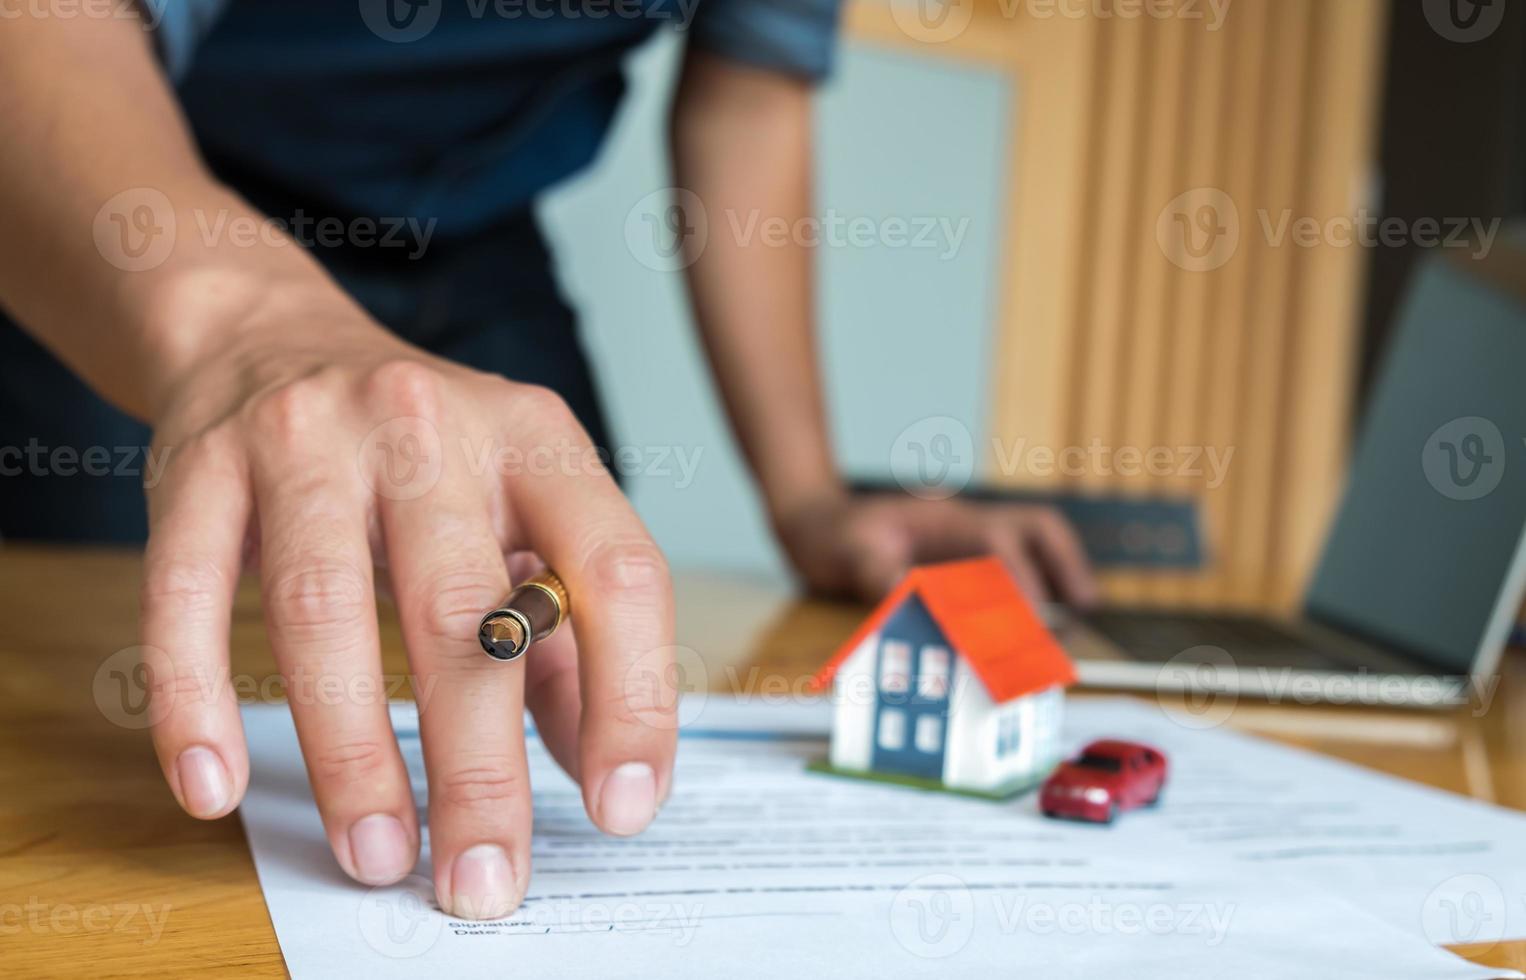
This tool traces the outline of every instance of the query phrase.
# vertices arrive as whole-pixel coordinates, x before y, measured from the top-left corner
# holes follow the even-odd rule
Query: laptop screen
[[[1526,307],[1521,299],[1443,258],[1430,258],[1418,270],[1373,391],[1353,459],[1347,488],[1305,602],[1307,616],[1395,647],[1449,672],[1467,673],[1483,643],[1500,643],[1517,608],[1501,609],[1502,601],[1517,602],[1526,563]]]

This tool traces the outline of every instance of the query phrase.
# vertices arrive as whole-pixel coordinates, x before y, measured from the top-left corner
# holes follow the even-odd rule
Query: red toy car
[[[1118,740],[1099,740],[1087,745],[1079,756],[1060,765],[1045,781],[1040,792],[1039,806],[1044,816],[1069,818],[1110,824],[1120,811],[1156,803],[1163,788],[1167,773],[1166,758],[1160,751],[1142,744]]]

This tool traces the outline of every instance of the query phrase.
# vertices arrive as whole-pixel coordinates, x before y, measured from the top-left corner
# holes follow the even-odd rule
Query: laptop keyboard
[[[1227,651],[1235,664],[1242,667],[1268,666],[1313,670],[1348,670],[1353,664],[1332,650],[1317,649],[1312,641],[1287,626],[1258,617],[1208,613],[1161,612],[1111,609],[1085,613],[1081,617],[1086,624],[1112,642],[1132,658],[1148,662],[1166,662],[1197,646],[1217,647]]]

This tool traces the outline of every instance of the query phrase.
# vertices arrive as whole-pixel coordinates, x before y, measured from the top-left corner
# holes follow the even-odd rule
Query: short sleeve
[[[209,31],[226,6],[228,0],[139,0],[142,15],[151,28],[160,59],[171,79],[179,79],[188,70],[198,45]]]
[[[841,0],[700,0],[691,29],[691,42],[712,53],[758,67],[775,70],[813,80],[820,80],[829,74],[833,63]]]

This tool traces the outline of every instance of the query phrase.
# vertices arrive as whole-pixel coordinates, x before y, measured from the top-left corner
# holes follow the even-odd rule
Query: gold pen
[[[509,662],[522,657],[531,645],[552,635],[569,614],[570,602],[565,586],[557,575],[548,568],[519,584],[498,607],[484,616],[479,627],[479,642],[487,655],[499,661]]]

